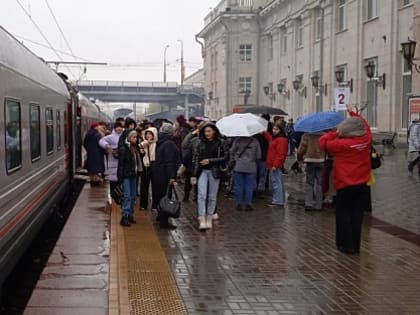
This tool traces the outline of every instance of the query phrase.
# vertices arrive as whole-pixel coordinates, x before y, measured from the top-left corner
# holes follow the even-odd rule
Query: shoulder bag
[[[179,218],[181,210],[181,204],[178,198],[178,196],[174,187],[174,185],[169,185],[167,191],[166,195],[161,199],[158,205],[158,211],[161,211],[166,214],[170,217],[173,218]]]

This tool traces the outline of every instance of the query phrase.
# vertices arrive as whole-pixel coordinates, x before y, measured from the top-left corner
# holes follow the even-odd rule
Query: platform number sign
[[[337,87],[339,88],[335,88],[335,97],[334,108],[336,111],[345,110],[346,110],[349,104],[350,100],[350,88],[348,87]]]

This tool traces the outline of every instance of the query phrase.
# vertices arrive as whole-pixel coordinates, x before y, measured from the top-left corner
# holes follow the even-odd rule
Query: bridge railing
[[[73,82],[75,85],[80,86],[93,86],[91,87],[99,86],[104,87],[102,86],[123,87],[148,87],[175,88],[179,85],[175,82],[158,82],[136,81],[116,81],[94,80],[84,80],[82,81],[77,81]]]

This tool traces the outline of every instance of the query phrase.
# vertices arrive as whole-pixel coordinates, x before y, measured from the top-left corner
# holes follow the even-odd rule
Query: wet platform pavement
[[[111,216],[102,210],[107,200],[105,188],[85,188],[62,236],[67,242],[59,241],[24,314],[226,314],[420,314],[420,176],[407,173],[404,150],[395,150],[387,153],[382,167],[376,171],[376,184],[372,189],[373,213],[365,216],[360,255],[344,255],[335,249],[335,215],[333,207],[321,212],[305,212],[303,208],[303,175],[290,174],[285,177],[288,199],[285,209],[268,208],[269,197],[256,199],[254,212],[237,212],[232,199],[219,195],[220,220],[216,221],[212,230],[201,233],[198,229],[196,209],[194,202],[184,203],[181,218],[175,221],[178,227],[175,231],[159,230],[151,213],[136,211],[137,224],[123,229],[119,224],[119,210],[114,204]],[[111,240],[106,239],[108,229],[111,233]],[[107,257],[109,247],[111,259]]]
[[[186,205],[181,219],[177,220],[178,228],[175,232],[157,231],[177,284],[189,314],[373,314],[420,314],[420,242],[416,242],[420,233],[420,182],[417,173],[412,176],[407,173],[405,156],[402,150],[395,150],[386,156],[383,166],[376,171],[377,184],[373,187],[373,216],[366,215],[360,255],[344,255],[335,249],[335,217],[333,208],[318,212],[306,213],[303,208],[303,176],[291,174],[285,178],[289,199],[285,210],[273,209],[266,206],[269,199],[258,199],[255,204],[256,212],[236,212],[233,200],[219,199],[220,214],[221,218],[215,225],[213,230],[204,233],[197,230],[196,213],[193,203]]]

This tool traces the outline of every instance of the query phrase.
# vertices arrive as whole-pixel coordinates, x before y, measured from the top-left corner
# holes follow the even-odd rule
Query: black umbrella
[[[238,105],[240,106],[235,106],[233,110],[234,113],[245,113],[260,114],[279,115],[284,116],[288,116],[288,114],[284,111],[282,109],[269,106],[261,105]]]

